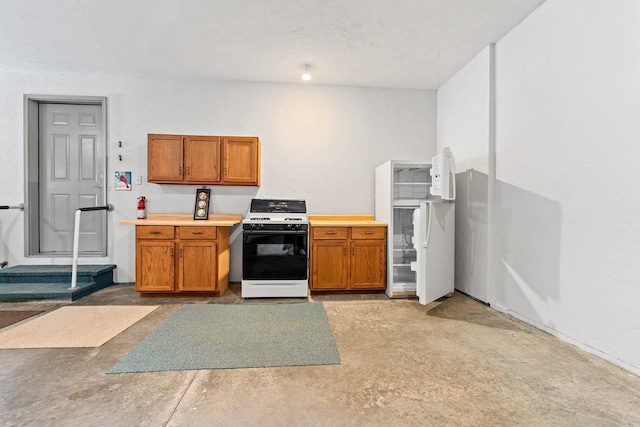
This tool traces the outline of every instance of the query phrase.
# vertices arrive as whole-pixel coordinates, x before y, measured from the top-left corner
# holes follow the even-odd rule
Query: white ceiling
[[[269,82],[299,82],[304,63],[310,64],[313,78],[311,83],[392,88],[436,89],[487,45],[497,41],[545,1],[543,0],[104,0],[0,0],[0,71],[26,71],[69,72]]]

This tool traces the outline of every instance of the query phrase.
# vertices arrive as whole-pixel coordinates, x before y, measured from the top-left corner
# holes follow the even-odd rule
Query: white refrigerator
[[[454,291],[455,251],[455,164],[451,151],[446,147],[441,154],[432,159],[430,198],[425,201],[421,201],[418,208],[413,211],[413,245],[416,251],[416,260],[411,263],[411,269],[416,273],[416,293],[421,304],[426,304],[444,296]]]
[[[411,262],[416,261],[416,251],[413,244],[414,227],[413,222],[413,211],[419,207],[420,202],[428,200],[432,177],[430,173],[432,163],[416,161],[408,161],[390,160],[375,168],[375,220],[388,223],[387,236],[387,273],[386,294],[391,298],[404,298],[416,296],[416,272],[411,269]]]

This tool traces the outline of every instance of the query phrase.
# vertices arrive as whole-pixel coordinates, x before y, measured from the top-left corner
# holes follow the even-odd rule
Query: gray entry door
[[[79,207],[104,206],[103,186],[104,172],[104,143],[101,139],[103,125],[101,107],[96,105],[78,105],[41,103],[39,107],[39,189],[40,207],[39,218],[40,254],[71,254],[73,246],[74,213]],[[80,227],[79,251],[85,254],[102,254],[106,240],[106,220],[104,211],[83,212]]]

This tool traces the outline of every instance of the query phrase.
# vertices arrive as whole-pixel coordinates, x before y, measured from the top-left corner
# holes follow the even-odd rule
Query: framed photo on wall
[[[209,213],[210,189],[205,188],[201,188],[196,190],[196,195],[194,213],[194,220],[207,220]]]

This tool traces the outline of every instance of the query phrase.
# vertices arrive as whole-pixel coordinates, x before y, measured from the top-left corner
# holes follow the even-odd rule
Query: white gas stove
[[[242,223],[243,233],[243,263],[242,298],[283,297],[297,297],[306,298],[308,294],[308,220],[305,200],[262,199],[252,199],[249,213]]]

